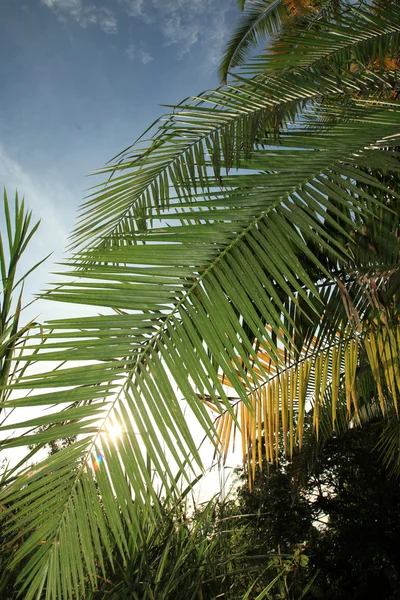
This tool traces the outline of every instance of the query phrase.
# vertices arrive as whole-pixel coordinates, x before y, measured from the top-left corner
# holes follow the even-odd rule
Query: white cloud
[[[180,59],[196,45],[200,45],[203,49],[204,62],[215,64],[219,61],[227,33],[226,22],[226,14],[230,7],[228,0],[221,0],[217,2],[213,0],[119,0],[121,5],[129,16],[136,18],[161,30],[167,45],[175,45],[177,49],[177,54]]]
[[[100,27],[105,33],[112,34],[117,34],[117,20],[113,13],[107,8],[101,7],[98,11],[98,20]]]
[[[210,23],[205,36],[202,36],[201,43],[204,53],[205,64],[210,64],[214,66],[218,66],[222,57],[226,42],[230,33],[230,28],[227,23],[226,18],[228,9],[221,9],[217,12],[217,17],[214,22]]]
[[[142,63],[145,64],[149,63],[149,62],[153,61],[153,59],[152,55],[148,52],[147,52],[142,49],[140,49],[140,58]]]
[[[125,53],[129,60],[134,61],[139,60],[143,65],[147,64],[153,60],[153,56],[142,47],[137,48],[134,44],[131,44],[126,48]]]
[[[159,30],[162,34],[166,45],[176,47],[177,55],[179,59],[187,54],[196,46],[202,48],[203,66],[216,65],[220,59],[225,40],[227,36],[226,15],[231,6],[231,0],[167,0],[118,0],[119,7],[129,17],[137,19]],[[94,0],[41,0],[43,4],[54,11],[60,21],[74,20],[82,27],[96,26],[106,33],[111,34],[116,34],[118,29],[118,23],[114,12],[104,6],[96,5]],[[126,54],[132,60],[138,60],[145,64],[153,60],[152,55],[144,50],[139,48],[133,53],[127,49]]]
[[[181,58],[190,51],[191,47],[198,42],[200,30],[200,25],[197,23],[184,23],[180,14],[175,14],[170,18],[165,20],[163,24],[163,33],[169,45],[176,44],[178,48],[178,56]]]
[[[54,11],[58,19],[65,22],[69,18],[77,22],[81,27],[85,28],[91,25],[98,25],[102,31],[108,34],[117,34],[117,20],[113,12],[108,8],[101,6],[99,7],[94,4],[84,4],[83,0],[42,0],[42,3]]]
[[[144,0],[120,0],[129,16],[136,17],[145,17]]]
[[[42,2],[50,8],[56,8],[58,7],[69,11],[73,11],[77,9],[80,9],[81,5],[81,0],[42,0]]]

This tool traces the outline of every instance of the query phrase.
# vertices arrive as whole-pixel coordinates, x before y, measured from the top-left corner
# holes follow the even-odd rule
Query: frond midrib
[[[96,241],[97,236],[96,232],[101,231],[104,227],[101,223],[96,225],[95,229],[88,233],[84,231],[80,233],[81,225],[77,228],[72,237],[76,239],[73,247],[77,247],[89,240],[93,240],[95,244],[94,248],[100,248],[107,244],[107,238],[113,235],[118,229],[138,202],[145,197],[146,192],[151,192],[151,187],[155,181],[161,180],[163,176],[168,174],[169,170],[186,156],[197,146],[205,143],[215,135],[221,135],[236,123],[245,118],[273,110],[278,106],[281,110],[283,105],[290,105],[303,103],[307,101],[315,101],[319,98],[323,98],[330,94],[351,95],[354,82],[348,82],[348,87],[339,87],[335,78],[326,74],[320,77],[326,88],[314,82],[312,90],[308,89],[306,95],[303,87],[300,87],[297,93],[292,91],[283,102],[278,96],[276,89],[279,78],[273,77],[274,86],[273,97],[263,96],[264,105],[259,108],[246,109],[238,113],[237,101],[231,110],[232,116],[228,122],[224,121],[196,138],[165,161],[162,165],[157,168],[157,174],[144,184],[139,194],[135,195],[134,199],[124,211],[120,214],[116,220],[107,225],[105,230],[102,234],[101,239]],[[248,80],[237,77],[240,85],[217,89],[213,94],[218,94],[219,90],[224,90],[246,94],[254,95],[258,82],[258,77]],[[170,116],[171,120],[168,124],[168,128],[178,128],[180,115],[184,113],[184,107],[178,104],[182,111]],[[217,96],[212,95],[208,97],[201,96],[197,98],[203,103],[211,102],[218,107]],[[283,81],[286,89],[290,89],[290,77],[283,73]],[[151,155],[151,147],[140,157]],[[126,166],[118,167],[122,169],[131,168],[131,162]],[[82,208],[84,212],[82,219],[88,210],[84,204]],[[154,142],[154,147],[159,146],[159,141],[157,138]],[[162,136],[164,130],[163,126],[157,136]],[[263,78],[263,84],[267,84],[268,78]],[[168,138],[161,145],[168,144]],[[256,101],[260,101],[259,94]],[[134,181],[135,174],[132,177]],[[311,85],[310,81],[306,82]]]

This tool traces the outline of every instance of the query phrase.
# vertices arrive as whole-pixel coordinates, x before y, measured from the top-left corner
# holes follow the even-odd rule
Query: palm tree
[[[5,188],[3,198],[4,219],[5,225],[4,237],[0,234],[0,269],[2,282],[0,300],[0,418],[2,418],[7,402],[10,398],[11,388],[23,375],[26,370],[28,364],[32,364],[34,356],[27,362],[26,357],[20,361],[28,332],[39,325],[33,321],[21,326],[21,315],[24,308],[23,303],[23,286],[28,277],[47,257],[31,267],[28,271],[22,274],[19,271],[29,243],[39,227],[39,222],[31,226],[32,214],[25,209],[24,200],[20,200],[16,192],[13,207],[14,219],[12,219],[10,203]]]
[[[219,71],[222,84],[226,84],[229,73],[236,67],[245,65],[253,50],[261,44],[265,45],[270,39],[286,30],[290,30],[294,24],[298,25],[303,18],[312,16],[314,21],[324,18],[334,19],[337,14],[344,9],[350,10],[354,7],[354,3],[347,0],[238,0],[238,5],[242,15],[233,34],[226,47]]]
[[[14,565],[38,549],[20,573],[21,590],[29,600],[44,591],[46,599],[83,597],[86,588],[94,587],[115,544],[124,562],[130,553],[125,531],[139,535],[138,516],[143,506],[158,505],[150,470],[155,469],[166,492],[173,495],[177,470],[190,480],[190,471],[203,465],[179,397],[214,442],[219,437],[207,405],[198,398],[209,395],[218,410],[237,418],[221,380],[230,382],[245,407],[253,406],[248,391],[269,378],[269,362],[279,365],[283,351],[288,360],[298,360],[295,312],[318,323],[326,309],[320,281],[332,282],[334,270],[350,269],[355,232],[360,232],[369,214],[396,210],[400,116],[397,95],[397,67],[400,12],[396,2],[370,4],[334,16],[303,16],[299,25],[285,29],[266,54],[248,63],[229,85],[185,101],[157,123],[150,139],[137,142],[100,173],[109,178],[105,186],[95,188],[84,205],[72,241],[74,252],[63,273],[64,284],[53,288],[46,297],[53,301],[97,307],[100,316],[63,318],[47,323],[46,342],[36,357],[44,372],[29,372],[13,389],[15,395],[5,403],[8,407],[45,406],[46,412],[32,420],[19,423],[23,434],[11,436],[2,443],[3,449],[77,435],[79,441],[25,471],[3,491],[1,502],[18,507],[18,521],[10,514],[8,529],[16,536],[29,536],[14,558]],[[337,327],[316,327],[317,338],[327,344],[336,337]],[[32,334],[26,351],[36,351],[43,339]],[[48,425],[34,440],[23,429]],[[260,347],[268,354],[268,362],[259,359]],[[107,435],[111,428],[120,436]],[[390,177],[382,183],[380,174]]]
[[[266,460],[278,459],[278,449],[281,441],[286,452],[292,456],[296,437],[301,448],[306,406],[313,405],[312,455],[318,442],[320,421],[323,428],[323,444],[335,433],[377,416],[375,401],[380,403],[379,414],[389,417],[398,415],[397,398],[400,381],[398,354],[398,283],[399,273],[398,204],[391,219],[379,209],[359,223],[362,236],[353,231],[350,218],[345,225],[347,235],[353,235],[352,258],[339,265],[323,257],[331,276],[318,282],[322,311],[319,316],[308,314],[304,307],[292,303],[293,324],[291,335],[297,350],[294,357],[282,350],[277,361],[271,361],[270,352],[262,348],[257,353],[269,376],[260,373],[258,383],[249,387],[243,382],[252,404],[250,408],[238,399],[233,405],[234,415],[226,411],[217,417],[218,443],[225,457],[240,428],[244,461],[248,463],[249,485],[254,477],[257,460],[261,468],[264,445]],[[314,13],[309,24],[329,14],[334,22],[339,13],[354,9],[354,3],[340,2],[315,3],[307,2],[271,2],[265,0],[238,4],[245,13],[227,48],[220,70],[222,80],[226,81],[229,68],[244,64],[250,49],[271,32],[281,31],[281,39],[271,50],[283,55],[277,61],[286,61],[290,46],[300,47],[292,31],[294,19],[302,19],[305,13]],[[394,461],[393,451],[398,435],[395,418],[392,422],[382,443],[388,464]],[[398,181],[393,173],[389,175],[368,165],[366,172],[378,177],[383,184],[398,190]],[[398,60],[388,54],[380,59],[369,60],[369,68],[398,68]],[[258,72],[265,72],[265,57],[254,60],[252,68],[258,63]],[[365,388],[366,366],[375,376],[368,384],[368,394]],[[342,392],[345,396],[345,413],[338,409],[338,400]],[[386,203],[390,200],[382,190],[380,201]],[[384,378],[377,383],[376,374],[380,371]],[[306,432],[308,451],[310,446],[310,432]],[[355,51],[350,60],[361,60]],[[219,412],[212,401],[207,399],[211,408]],[[313,253],[322,253],[315,245]],[[330,412],[330,424],[327,418],[327,407]],[[353,61],[352,69],[358,68]],[[335,422],[340,413],[340,422]],[[361,385],[359,371],[363,380]]]
[[[252,404],[250,408],[238,399],[230,399],[235,418],[227,411],[220,415],[211,398],[207,398],[208,403],[217,413],[218,442],[226,459],[230,445],[238,432],[238,422],[242,439],[243,459],[247,461],[250,486],[255,474],[257,461],[261,469],[264,455],[267,461],[278,460],[280,444],[291,458],[297,441],[301,449],[306,415],[312,405],[313,432],[307,431],[307,446],[315,447],[319,440],[322,428],[322,443],[326,443],[334,434],[342,434],[349,428],[380,416],[397,419],[400,376],[398,349],[399,345],[399,267],[398,202],[394,202],[394,213],[383,215],[380,209],[363,221],[360,235],[353,229],[352,257],[341,265],[330,264],[331,278],[317,281],[322,307],[313,313],[300,301],[288,306],[294,324],[288,323],[294,346],[300,350],[293,356],[281,348],[279,361],[272,361],[267,348],[259,347],[258,358],[268,376],[260,372],[258,383],[249,387],[243,382]],[[329,257],[325,256],[325,264],[329,264]],[[224,384],[232,385],[225,379]]]
[[[10,405],[12,389],[21,379],[28,368],[32,367],[35,361],[35,352],[28,357],[24,351],[30,331],[40,330],[39,324],[33,320],[23,323],[23,312],[24,308],[23,295],[24,284],[28,278],[43,261],[33,265],[26,271],[21,271],[30,243],[38,228],[40,223],[32,223],[32,214],[25,209],[24,201],[16,193],[13,204],[9,200],[5,189],[3,195],[4,231],[0,233],[0,271],[1,275],[0,300],[0,425],[4,424],[14,409]],[[18,546],[12,542],[13,534],[4,534],[3,526],[5,519],[6,507],[0,503],[0,545],[1,549],[0,564],[0,595],[12,599],[18,595],[13,585],[18,571],[8,569],[12,557]],[[11,468],[6,459],[0,461],[0,489],[7,486],[25,460]]]

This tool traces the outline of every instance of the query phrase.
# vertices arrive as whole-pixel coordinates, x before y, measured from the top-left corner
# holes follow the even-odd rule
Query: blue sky
[[[217,85],[217,67],[223,46],[238,14],[235,0],[2,0],[2,19],[0,25],[0,184],[6,186],[10,196],[17,187],[42,224],[31,253],[39,258],[52,250],[58,260],[74,223],[76,211],[91,181],[84,177],[131,143],[164,110],[158,105],[176,103],[188,96]],[[29,286],[29,292],[40,291],[48,280],[47,272],[52,268],[48,262],[35,279],[35,289]]]
[[[0,24],[0,185],[5,185],[11,197],[17,187],[41,225],[26,259],[26,268],[54,250],[54,256],[29,280],[24,300],[44,289],[53,278],[49,273],[54,270],[53,262],[62,258],[68,235],[73,227],[77,209],[91,181],[85,177],[130,144],[164,111],[159,104],[177,104],[181,99],[218,85],[217,68],[223,47],[238,15],[236,0],[2,0],[2,18]],[[25,319],[39,316],[40,322],[63,315],[82,314],[84,309],[40,301],[29,307]],[[218,472],[214,471],[203,483],[204,494],[217,488]],[[204,462],[210,465],[213,450],[209,444],[202,452],[210,455]]]

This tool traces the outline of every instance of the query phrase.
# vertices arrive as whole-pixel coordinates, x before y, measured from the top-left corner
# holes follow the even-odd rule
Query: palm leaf
[[[308,26],[293,27],[285,31],[271,47],[267,54],[249,60],[243,67],[243,72],[250,75],[269,74],[278,72],[282,69],[310,68],[314,71],[325,69],[333,70],[338,76],[349,66],[354,70],[361,70],[366,67],[372,68],[377,60],[382,72],[386,67],[387,58],[398,59],[400,10],[394,1],[377,5],[351,6],[350,11],[344,11],[333,24],[331,19],[323,18],[316,20],[310,16]],[[394,66],[397,61],[392,60]]]
[[[225,188],[219,189],[220,178],[212,179],[212,192],[184,205],[177,197],[160,215],[171,227],[154,227],[146,233],[114,236],[112,248],[83,250],[72,259],[69,273],[74,280],[52,290],[47,298],[99,307],[104,316],[63,319],[49,323],[45,346],[36,356],[38,362],[59,364],[72,358],[79,364],[27,375],[13,390],[35,390],[27,397],[9,399],[7,407],[56,406],[46,414],[47,430],[36,435],[36,443],[78,434],[80,441],[22,475],[5,490],[3,502],[18,508],[18,520],[10,519],[9,528],[17,535],[30,533],[29,540],[16,555],[15,562],[39,548],[20,575],[26,599],[34,596],[45,585],[47,598],[74,596],[96,579],[96,565],[102,565],[101,543],[107,553],[111,543],[117,543],[123,561],[128,552],[121,521],[135,531],[135,514],[131,504],[151,501],[152,483],[145,457],[146,453],[167,490],[174,478],[171,459],[180,467],[192,458],[202,465],[187,420],[177,399],[176,388],[211,439],[217,437],[207,408],[198,399],[198,393],[209,393],[231,412],[230,404],[218,377],[222,375],[232,383],[245,406],[251,407],[242,381],[251,386],[268,372],[243,331],[243,318],[274,361],[278,353],[277,339],[291,352],[295,350],[285,340],[281,315],[291,318],[278,290],[295,301],[298,296],[315,308],[304,288],[318,293],[298,257],[305,254],[317,270],[328,275],[324,266],[308,249],[305,240],[321,245],[335,261],[347,255],[332,232],[345,233],[341,223],[327,218],[326,209],[333,194],[335,202],[357,214],[371,210],[365,206],[375,202],[371,190],[385,187],[356,167],[361,148],[380,153],[379,141],[397,130],[398,113],[394,102],[388,110],[358,108],[351,121],[332,127],[321,136],[316,123],[311,130],[297,129],[283,137],[279,149],[265,147],[255,151],[249,169],[268,167],[268,171],[247,175],[245,168],[236,176],[224,178]],[[7,438],[1,445],[5,448],[31,443],[30,434]],[[350,190],[357,180],[370,182],[370,193],[359,197]],[[123,431],[120,441],[113,441],[105,434],[115,421]],[[43,338],[32,336],[28,350],[35,350]],[[85,548],[84,553],[68,554],[68,548]],[[62,557],[69,555],[68,571]],[[328,221],[333,230],[328,234],[325,229]],[[59,413],[66,403],[65,418]],[[269,322],[273,336],[264,328]]]
[[[369,402],[373,401],[377,408],[373,414],[374,418],[398,411],[398,391],[400,387],[398,305],[396,281],[399,273],[398,212],[394,211],[382,229],[382,219],[379,228],[374,231],[374,221],[369,218],[363,224],[363,235],[358,238],[352,250],[351,264],[341,271],[336,271],[333,280],[319,282],[321,303],[323,307],[321,319],[306,310],[300,301],[289,310],[294,322],[293,335],[294,345],[301,349],[297,356],[291,357],[281,348],[278,361],[273,362],[269,352],[260,346],[258,356],[269,376],[266,380],[259,371],[259,380],[255,386],[246,388],[251,404],[249,408],[231,399],[234,415],[240,416],[243,458],[247,465],[250,483],[255,476],[256,462],[262,468],[264,457],[269,461],[277,460],[281,447],[292,457],[295,443],[302,444],[303,418],[311,403],[314,407],[312,418],[314,443],[318,445],[320,426],[324,429],[322,439],[326,441],[338,430],[346,429],[369,418]],[[229,413],[217,417],[218,442],[225,458],[232,442],[237,434],[237,427]],[[357,373],[367,369],[373,386],[364,391]],[[346,415],[341,415],[340,395],[345,398]],[[209,397],[206,403],[216,410]],[[368,244],[368,253],[362,246]],[[231,384],[224,378],[225,385]]]
[[[287,14],[285,3],[281,0],[255,0],[240,8],[245,11],[237,27],[227,45],[225,51],[219,70],[220,79],[222,84],[226,84],[227,77],[232,68],[244,63],[248,57],[250,52],[253,47],[266,40],[270,34],[279,31],[282,17]]]
[[[260,371],[258,384],[250,388],[244,384],[249,395],[250,407],[243,405],[240,400],[232,404],[234,415],[240,416],[243,458],[247,465],[250,486],[255,476],[256,464],[262,469],[264,457],[269,462],[277,460],[281,447],[292,459],[294,446],[298,442],[301,449],[304,426],[304,416],[312,404],[313,435],[316,439],[314,444],[318,444],[320,425],[324,430],[322,438],[324,443],[337,431],[342,432],[351,426],[370,420],[370,404],[374,404],[373,418],[389,416],[393,413],[398,414],[398,401],[400,386],[400,328],[398,324],[398,304],[389,279],[398,272],[398,242],[394,268],[385,273],[382,263],[376,278],[371,270],[366,276],[359,277],[345,288],[342,284],[329,292],[325,300],[322,321],[308,320],[302,323],[302,309],[297,305],[296,325],[294,333],[304,343],[295,360],[281,349],[278,361],[271,361],[270,353],[263,348],[258,350],[258,357],[268,375],[266,380]],[[237,426],[228,412],[217,417],[218,442],[225,458],[237,432]],[[364,392],[357,374],[367,368],[370,374],[369,390]],[[346,408],[346,415],[341,414],[343,403]],[[372,256],[375,269],[378,257]],[[393,296],[384,293],[391,288]],[[342,394],[345,403],[338,401]],[[380,296],[385,299],[384,304],[379,301]],[[208,404],[213,407],[212,401],[208,398]],[[367,280],[369,289],[364,289]],[[225,379],[225,385],[231,384]]]
[[[340,79],[328,73],[317,77],[307,71],[263,80],[238,80],[237,85],[206,93],[198,98],[177,106],[175,114],[169,115],[147,147],[129,150],[114,164],[99,173],[114,175],[105,188],[95,192],[83,206],[79,222],[73,237],[75,246],[96,240],[98,244],[113,244],[113,234],[120,237],[142,230],[169,205],[170,199],[177,196],[183,202],[187,202],[202,191],[207,193],[213,186],[209,166],[220,185],[222,169],[240,168],[244,162],[252,158],[254,148],[268,141],[276,141],[279,131],[292,123],[310,101],[317,103],[328,97],[347,99],[352,94],[358,96],[367,92],[391,95],[393,90],[391,81],[372,73],[360,76],[349,73]]]
[[[356,375],[362,364],[359,354],[371,345],[375,352],[373,357],[367,352],[368,360],[377,391],[375,395],[377,409],[373,416],[385,416],[389,410],[398,411],[398,396],[400,388],[400,377],[393,374],[399,371],[398,351],[400,346],[397,340],[392,346],[386,340],[386,348],[396,357],[388,359],[385,352],[378,358],[376,349],[385,334],[369,332],[363,345],[348,339],[314,353],[311,349],[295,363],[289,365],[282,360],[282,366],[268,362],[269,376],[268,380],[260,380],[257,386],[248,391],[251,404],[249,408],[239,401],[232,403],[233,412],[240,424],[240,435],[242,439],[243,458],[248,470],[250,487],[255,476],[257,464],[261,470],[264,459],[270,462],[277,461],[282,446],[292,460],[294,448],[298,444],[302,448],[305,415],[312,403],[313,430],[317,443],[321,426],[327,426],[320,413],[329,401],[331,423],[329,429],[331,438],[343,416],[338,409],[339,390],[344,392],[346,411],[346,428],[366,421],[364,410],[360,411],[358,383]],[[217,418],[218,443],[225,458],[237,433],[237,426],[230,413],[226,412]],[[398,334],[400,327],[393,330],[384,330],[387,337]],[[322,439],[328,439],[325,432]],[[343,422],[338,429],[343,430]],[[382,395],[385,389],[387,396]],[[209,398],[208,403],[213,406]]]
[[[4,404],[10,396],[10,390],[5,387],[15,384],[26,370],[27,364],[25,359],[22,364],[19,359],[24,349],[28,332],[39,325],[33,321],[21,325],[21,315],[23,308],[23,289],[24,283],[29,276],[47,257],[31,267],[27,272],[20,274],[20,268],[28,247],[40,224],[31,224],[32,217],[31,213],[26,211],[24,201],[19,199],[18,193],[15,194],[14,205],[11,209],[6,190],[4,190],[3,205],[5,220],[5,234],[0,233],[0,272],[1,276],[0,301],[0,415],[4,410]],[[34,362],[34,356],[30,357],[29,365]]]
[[[257,352],[260,344],[277,363],[281,349],[294,358],[299,350],[291,335],[295,325],[290,307],[300,302],[317,318],[321,316],[321,301],[317,282],[331,276],[329,269],[349,260],[352,241],[348,226],[359,232],[362,220],[379,208],[383,213],[399,193],[365,169],[376,160],[384,163],[390,173],[398,174],[396,139],[399,128],[398,102],[391,96],[391,82],[372,74],[359,77],[349,73],[339,81],[331,75],[312,76],[304,71],[270,79],[247,81],[203,96],[198,103],[183,103],[142,151],[135,149],[103,172],[114,174],[108,186],[86,203],[74,242],[87,245],[68,262],[63,282],[44,297],[66,303],[95,306],[100,316],[66,318],[48,323],[44,346],[42,336],[32,335],[25,351],[36,353],[42,372],[27,371],[6,403],[8,408],[44,407],[47,429],[35,435],[38,444],[67,435],[80,437],[76,443],[22,474],[2,492],[2,502],[8,506],[8,534],[29,536],[14,560],[29,559],[19,578],[25,597],[74,598],[94,584],[107,556],[111,562],[114,545],[125,563],[130,553],[124,530],[139,536],[137,509],[156,504],[152,468],[167,491],[175,486],[175,469],[201,468],[201,461],[184,408],[177,398],[182,397],[211,440],[218,436],[208,410],[197,395],[209,394],[220,412],[235,414],[219,377],[229,380],[246,408],[253,406],[246,391],[269,373]],[[3,449],[30,444],[32,431],[13,436],[7,428]],[[275,419],[279,421],[279,393],[270,399],[275,403]],[[107,434],[117,424],[121,437],[114,440]],[[338,99],[335,107],[326,104],[325,96]],[[300,122],[290,125],[302,109]]]
[[[341,0],[316,1],[308,0],[253,0],[246,3],[239,0],[239,7],[243,14],[240,18],[238,24],[226,46],[224,55],[219,68],[220,79],[222,84],[226,84],[228,75],[233,68],[247,63],[251,55],[251,51],[261,44],[268,42],[272,45],[275,33],[280,32],[279,39],[284,35],[286,30],[291,31],[300,20],[303,32],[305,16],[313,15],[307,25],[308,27],[324,17],[336,17],[344,7],[348,7],[348,2]]]

